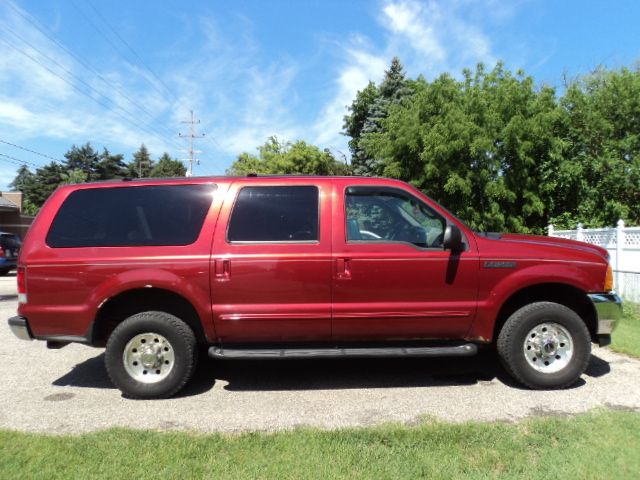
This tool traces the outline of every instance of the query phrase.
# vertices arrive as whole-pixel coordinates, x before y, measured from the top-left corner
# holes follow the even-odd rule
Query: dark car
[[[16,268],[16,264],[19,252],[22,245],[22,241],[18,235],[12,233],[0,232],[0,275],[7,275],[11,270]]]

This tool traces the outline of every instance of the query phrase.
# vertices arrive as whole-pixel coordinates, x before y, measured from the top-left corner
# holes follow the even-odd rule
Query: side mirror
[[[443,241],[443,246],[445,250],[450,250],[455,253],[463,250],[462,235],[460,229],[455,225],[451,224],[446,227],[444,234]]]

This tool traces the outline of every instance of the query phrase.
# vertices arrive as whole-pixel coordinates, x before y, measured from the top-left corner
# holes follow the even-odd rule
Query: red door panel
[[[344,199],[346,187],[358,182],[345,180],[336,185],[334,208],[333,256],[334,260],[333,291],[333,315],[332,330],[334,340],[381,340],[429,338],[440,339],[446,338],[459,339],[468,331],[475,314],[478,283],[478,256],[473,243],[463,253],[453,255],[450,251],[421,248],[405,243],[384,243],[380,241],[373,243],[347,241]]]
[[[244,243],[227,241],[227,227],[236,197],[243,187],[272,186],[290,186],[293,182],[274,179],[264,179],[264,183],[235,181],[226,197],[214,238],[211,269],[212,309],[219,341],[230,343],[239,342],[322,341],[331,339],[331,281],[332,269],[331,246],[331,188],[321,179],[298,184],[317,186],[319,193],[319,241],[302,243],[294,242],[266,242]]]

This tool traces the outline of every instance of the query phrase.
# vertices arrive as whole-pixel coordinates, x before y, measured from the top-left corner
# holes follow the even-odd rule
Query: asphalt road
[[[126,399],[110,384],[104,365],[103,350],[72,344],[60,350],[47,350],[44,342],[26,342],[13,337],[5,320],[16,313],[15,277],[0,277],[0,428],[53,433],[84,432],[112,427],[126,427],[144,429],[210,431],[280,430],[305,425],[325,428],[372,425],[390,421],[414,423],[427,416],[450,422],[499,420],[510,421],[532,416],[573,414],[598,407],[640,410],[640,361],[595,347],[587,372],[573,388],[560,391],[529,391],[518,386],[507,376],[493,352],[483,352],[477,357],[461,359],[442,359],[243,361],[216,362],[206,359],[201,362],[195,378],[176,398],[158,401],[137,401]]]

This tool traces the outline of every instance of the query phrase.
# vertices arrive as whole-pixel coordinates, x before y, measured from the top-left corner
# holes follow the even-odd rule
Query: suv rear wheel
[[[591,346],[590,335],[583,320],[572,310],[560,304],[549,302],[537,302],[522,307],[510,316],[504,325],[498,337],[497,346],[502,363],[510,374],[521,383],[533,389],[550,389],[566,387],[576,382],[586,368],[590,358]]]
[[[133,398],[167,398],[178,392],[190,379],[195,369],[197,357],[197,352],[195,335],[188,325],[177,317],[164,312],[150,311],[136,314],[128,318],[116,327],[110,336],[106,346],[105,361],[109,376],[114,384],[127,396]]]

